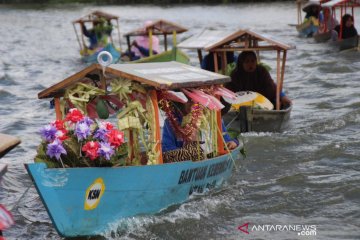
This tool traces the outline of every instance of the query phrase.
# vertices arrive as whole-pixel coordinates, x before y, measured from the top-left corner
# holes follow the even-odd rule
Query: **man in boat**
[[[275,105],[276,105],[276,85],[270,74],[266,68],[258,63],[256,54],[252,51],[244,51],[239,55],[236,67],[232,72],[230,76],[231,76],[231,82],[225,85],[225,87],[234,92],[243,91],[250,91],[257,92],[263,95]],[[291,105],[291,101],[282,91],[280,97],[281,104],[281,108],[285,108]],[[223,113],[227,112],[230,108],[229,104],[224,101],[226,107]]]
[[[192,119],[199,117],[201,109],[198,104],[189,100],[187,103],[183,104],[174,103],[174,110],[173,119],[166,118],[163,128],[162,137],[162,144],[163,158],[165,163],[190,160],[195,161],[203,160],[205,157],[204,148],[202,144],[206,143],[200,140],[200,132],[197,121],[188,123],[186,127],[180,127],[183,125],[184,119],[190,116]],[[231,150],[236,148],[239,143],[237,139],[231,139],[223,122],[222,123],[223,136],[226,143],[227,149]],[[188,131],[191,133],[187,135],[187,139],[184,139],[184,134],[180,131]]]
[[[354,21],[353,16],[349,15],[351,14],[346,14],[344,15],[343,16],[341,22],[342,27],[339,25],[336,26],[333,32],[334,33],[333,38],[333,40],[337,40],[339,38],[343,39],[352,38],[359,35],[355,27],[354,26]],[[341,35],[340,33],[341,31]]]
[[[94,50],[98,48],[99,47],[103,47],[107,44],[108,40],[108,38],[111,34],[112,30],[112,26],[110,20],[107,23],[105,19],[99,19],[93,22],[94,26],[91,30],[88,30],[83,22],[81,22],[82,31],[85,36],[88,37],[90,44],[89,49]]]

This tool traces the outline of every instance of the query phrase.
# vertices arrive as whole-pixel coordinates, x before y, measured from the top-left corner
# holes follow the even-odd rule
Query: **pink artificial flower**
[[[110,130],[114,128],[113,124],[109,122],[107,122],[101,121],[99,124],[99,128],[106,129],[106,130]]]
[[[84,118],[84,116],[81,112],[81,111],[75,108],[71,108],[73,109],[70,109],[68,114],[66,116],[65,120],[70,121],[73,123],[76,123]]]
[[[98,150],[100,146],[99,142],[89,141],[82,147],[82,151],[85,152],[86,156],[87,158],[88,156],[91,160],[95,160],[99,156],[98,154]]]
[[[67,130],[65,129],[58,129],[55,135],[57,139],[59,139],[61,142],[69,138],[70,137],[65,134],[67,134]]]
[[[112,123],[108,122],[104,122],[104,124],[106,128],[106,130],[112,130],[114,127]]]
[[[65,123],[64,120],[58,120],[54,121],[50,124],[54,126],[55,126],[57,130],[63,130],[67,131],[66,130],[64,123]]]
[[[116,129],[112,129],[107,135],[108,139],[108,141],[110,144],[110,145],[115,147],[115,148],[119,147],[123,142],[124,144],[124,133]]]

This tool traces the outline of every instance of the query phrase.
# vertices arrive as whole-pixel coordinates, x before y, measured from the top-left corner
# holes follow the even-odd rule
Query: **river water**
[[[121,16],[121,33],[127,32],[141,26],[145,20],[162,18],[178,23],[190,29],[187,33],[177,36],[182,40],[206,28],[236,30],[240,28],[248,28],[272,35],[285,42],[296,45],[296,49],[288,52],[284,88],[294,105],[289,126],[283,133],[248,133],[244,135],[247,155],[228,183],[222,190],[199,197],[154,216],[136,217],[120,221],[104,234],[106,239],[360,239],[360,85],[360,56],[358,52],[339,52],[327,44],[317,44],[311,39],[298,39],[296,29],[288,25],[296,23],[296,9],[293,3],[251,3],[247,4],[205,6],[201,5],[159,6],[144,5],[126,6],[87,6],[83,5],[27,6],[0,5],[0,132],[20,137],[23,143],[1,160],[10,166],[0,186],[0,202],[13,212],[16,224],[3,234],[9,239],[61,239],[52,225],[47,213],[23,165],[32,162],[40,140],[38,129],[56,117],[49,107],[49,101],[37,100],[37,93],[85,67],[78,56],[78,47],[71,21],[92,11],[98,9]],[[304,227],[316,227],[316,236],[301,236],[295,231],[253,230],[254,226],[297,225]],[[275,53],[266,53],[262,59],[273,68],[271,74],[275,78]],[[249,234],[239,231],[238,227],[249,222]],[[192,65],[198,65],[195,52],[188,52],[192,59]],[[360,22],[359,12],[355,11],[355,21]]]

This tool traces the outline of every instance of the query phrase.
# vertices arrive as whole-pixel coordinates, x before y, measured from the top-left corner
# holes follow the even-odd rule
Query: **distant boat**
[[[214,53],[215,72],[221,71],[224,75],[227,70],[226,52],[249,51],[261,52],[262,51],[277,51],[277,81],[276,104],[275,109],[271,110],[260,109],[252,106],[244,106],[247,110],[241,109],[238,111],[231,111],[224,115],[223,117],[228,129],[234,129],[241,132],[254,131],[279,131],[285,127],[290,117],[292,106],[288,106],[282,110],[280,107],[280,94],[282,90],[287,52],[287,51],[296,47],[284,43],[266,34],[262,34],[248,29],[241,29],[235,32],[210,30],[206,30],[201,33],[190,38],[179,44],[178,47],[181,48],[197,50],[200,64],[202,60],[202,51],[210,52]],[[221,67],[217,61],[217,56],[221,56]],[[282,52],[282,60],[280,57]]]
[[[338,38],[335,42],[332,38],[332,32],[335,32],[336,36],[337,34],[334,29],[333,31],[329,31],[325,33],[321,37],[321,38],[316,36],[316,39],[325,40],[329,40],[328,42],[332,45],[333,45],[341,51],[346,50],[358,50],[360,49],[359,36],[360,35],[349,38],[345,38],[347,39],[342,38],[341,34],[339,34]],[[353,18],[355,13],[354,9],[358,7],[360,7],[360,1],[358,0],[332,0],[322,4],[323,8],[330,8],[332,11],[334,17],[336,14],[336,10],[340,8],[340,13],[346,13],[348,9],[351,9],[352,14]],[[339,24],[343,24],[345,23],[341,23]]]
[[[308,18],[304,21],[302,17],[302,12],[307,12],[312,11],[312,8],[318,8],[320,14],[321,4],[323,3],[330,0],[298,0],[296,1],[297,7],[297,21],[298,21],[297,25],[295,25],[296,29],[298,32],[300,37],[311,37],[316,33],[318,32],[320,23],[319,21],[319,17],[316,17],[312,16]]]
[[[231,175],[235,162],[239,157],[241,146],[231,151],[225,150],[222,133],[216,130],[221,127],[221,112],[214,110],[209,110],[212,118],[207,120],[215,126],[211,132],[211,137],[215,140],[207,143],[214,145],[211,154],[206,160],[176,162],[176,156],[172,163],[163,163],[159,117],[159,103],[173,99],[184,101],[185,94],[179,94],[181,89],[194,90],[204,89],[220,85],[229,81],[229,77],[175,62],[159,63],[113,64],[104,69],[98,64],[94,64],[39,93],[38,98],[54,98],[56,115],[58,120],[63,119],[66,113],[60,102],[67,104],[74,104],[64,93],[80,84],[87,84],[91,78],[100,84],[91,85],[92,93],[101,92],[101,88],[95,91],[94,87],[98,85],[105,89],[111,85],[113,90],[118,89],[120,94],[113,95],[110,90],[105,94],[109,97],[118,97],[123,103],[123,111],[129,111],[128,106],[142,106],[139,117],[146,114],[149,124],[139,126],[144,131],[148,131],[148,137],[144,141],[138,135],[134,135],[136,119],[135,115],[131,115],[132,123],[127,121],[130,117],[130,113],[122,115],[118,122],[128,124],[124,129],[127,135],[128,156],[125,161],[129,164],[125,166],[107,167],[80,167],[50,168],[43,162],[25,164],[26,168],[57,231],[63,237],[71,237],[100,235],[109,228],[110,224],[114,223],[123,218],[156,213],[172,205],[181,203],[188,200],[190,195],[194,193],[202,193],[221,186]],[[134,159],[145,155],[147,163],[135,164]],[[132,87],[132,84],[139,84],[144,87],[145,91],[139,91],[140,87]],[[124,80],[123,84],[115,85],[120,79]],[[92,100],[87,101],[85,105],[90,105]],[[171,98],[166,98],[167,94],[171,94]],[[141,99],[145,99],[146,103],[141,103]],[[140,143],[143,147],[135,148]],[[131,96],[128,101],[125,96]],[[138,105],[133,104],[138,101]]]
[[[134,63],[158,62],[175,61],[187,64],[190,60],[188,56],[183,52],[177,48],[177,35],[188,30],[180,25],[161,19],[150,23],[146,25],[146,27],[139,28],[125,34],[127,41],[128,48],[127,52],[131,52],[131,42],[132,38],[139,36],[145,36],[152,40],[152,36],[164,36],[164,51],[157,54],[153,54],[152,44],[149,47],[149,56],[141,58],[137,60],[132,59],[130,55],[128,60]],[[172,49],[168,49],[168,43],[167,36],[172,34]]]
[[[80,49],[80,54],[83,61],[87,63],[96,63],[98,54],[102,51],[108,51],[112,56],[112,63],[118,62],[121,56],[119,47],[121,47],[120,38],[119,17],[111,14],[100,11],[94,11],[72,22],[79,45]],[[100,36],[102,36],[102,39],[96,39],[98,44],[92,49],[89,48],[90,44],[87,40],[85,34],[83,30],[82,25],[88,23],[90,23],[92,30]],[[112,36],[114,32],[118,32],[114,34],[119,38],[119,45],[120,46],[116,47]],[[103,26],[104,30],[100,28]]]

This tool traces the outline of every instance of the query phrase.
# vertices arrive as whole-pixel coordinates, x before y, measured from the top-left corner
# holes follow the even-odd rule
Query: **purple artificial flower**
[[[90,127],[94,122],[91,118],[87,117],[84,117],[83,119],[78,122],[80,123],[84,123],[88,125]]]
[[[110,145],[109,143],[105,142],[101,142],[100,145],[100,149],[99,147],[98,153],[99,155],[104,157],[105,159],[110,160],[110,157],[114,154],[114,150]]]
[[[91,133],[90,128],[88,124],[84,122],[78,122],[76,125],[75,129],[75,133],[78,139],[79,140],[83,140],[87,138],[87,137],[91,135]]]
[[[63,154],[65,154],[66,156],[67,153],[62,144],[61,145],[61,141],[57,139],[56,138],[53,142],[47,145],[47,149],[46,154],[52,158],[53,157],[54,157],[58,160],[60,159],[60,155]]]
[[[40,133],[43,139],[49,142],[51,142],[56,138],[56,134],[57,130],[56,127],[50,124],[48,125],[47,125],[40,129]]]
[[[95,131],[94,138],[98,139],[102,141],[107,141],[108,137],[107,136],[108,130],[105,128],[101,128],[101,127],[99,128]]]

